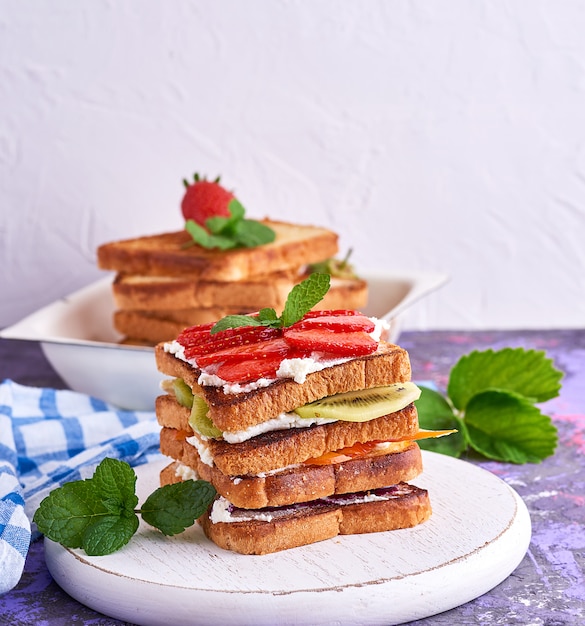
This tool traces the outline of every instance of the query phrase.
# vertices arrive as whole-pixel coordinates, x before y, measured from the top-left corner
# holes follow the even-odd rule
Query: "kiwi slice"
[[[179,378],[175,378],[172,384],[173,392],[178,402],[183,406],[188,408],[192,408],[193,404],[193,394],[191,388],[185,383],[183,379]]]
[[[220,438],[222,435],[222,431],[215,427],[208,415],[208,406],[204,399],[199,396],[193,395],[193,400],[191,414],[189,419],[189,423],[193,430],[204,436],[211,438]]]
[[[383,386],[332,395],[297,408],[294,412],[303,418],[313,418],[330,419],[357,422],[364,422],[401,410],[419,398],[420,390],[412,381]]]

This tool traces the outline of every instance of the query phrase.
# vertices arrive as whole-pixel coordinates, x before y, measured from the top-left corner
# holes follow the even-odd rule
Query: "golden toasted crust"
[[[157,311],[166,319],[170,319],[173,311],[195,311],[211,309],[221,312],[221,316],[239,312],[245,313],[258,310],[266,307],[273,308],[280,314],[292,287],[309,275],[295,271],[277,272],[234,282],[211,281],[203,278],[191,279],[183,277],[130,275],[122,273],[117,275],[112,286],[112,290],[117,308],[121,310],[130,310],[145,313]],[[329,291],[325,296],[314,308],[318,310],[331,309],[362,309],[367,303],[368,289],[366,281],[359,279],[344,279],[332,277]],[[190,321],[191,325],[206,322]]]
[[[269,220],[261,220],[276,231],[276,238],[274,242],[253,248],[241,248],[224,251],[206,249],[196,245],[184,247],[193,241],[186,230],[130,239],[103,244],[97,250],[98,266],[102,269],[133,274],[157,276],[187,276],[194,277],[205,276],[206,280],[236,281],[266,273],[267,266],[274,272],[296,268],[304,264],[315,262],[334,256],[338,250],[337,235],[328,229],[312,226],[299,225]]]
[[[308,375],[304,384],[299,384],[291,379],[280,379],[267,387],[245,393],[225,394],[221,388],[207,386],[201,387],[197,382],[200,372],[185,362],[164,351],[164,344],[158,344],[155,349],[157,367],[163,373],[169,376],[181,378],[192,388],[193,392],[202,396],[209,406],[208,416],[220,430],[230,432],[238,431],[273,418],[284,412],[290,412],[299,407],[321,398],[339,393],[408,381],[411,375],[410,363],[408,353],[398,346],[381,341],[378,351],[371,355],[356,358]]]
[[[340,534],[355,534],[386,531],[413,527],[427,520],[431,514],[431,506],[427,491],[410,485],[404,485],[404,494],[390,499],[358,504],[313,506],[270,521],[249,521],[226,523],[212,523],[209,517],[209,512],[203,515],[199,520],[207,537],[222,548],[244,554],[266,554],[313,543],[334,537]]]
[[[241,443],[230,444],[222,440],[208,440],[209,451],[218,469],[226,475],[239,476],[266,472],[303,462],[308,459],[318,457],[328,452],[351,446],[359,442],[399,440],[413,436],[419,431],[416,407],[412,404],[400,411],[366,422],[349,422],[341,421],[305,428],[280,430],[262,434]],[[173,437],[181,439],[192,434],[184,425],[185,416],[189,411],[181,407],[175,402],[177,409],[162,396],[158,398],[156,407],[158,421],[163,427],[161,434],[161,452],[179,460],[183,458],[172,455],[170,442]],[[186,465],[195,466],[186,461]],[[172,411],[165,411],[172,406]]]
[[[265,307],[275,308],[280,314],[289,291],[296,282],[288,279],[288,289],[273,285],[269,281],[264,283],[265,295],[257,294],[257,299],[250,305],[250,297],[242,298],[239,306],[229,306],[225,304],[227,297],[219,297],[215,306],[208,297],[198,299],[205,300],[206,304],[201,306],[196,305],[197,298],[190,297],[188,293],[173,295],[175,291],[180,292],[179,285],[189,285],[194,295],[200,293],[196,286],[199,282],[186,279],[168,279],[164,277],[139,277],[133,276],[124,278],[122,282],[115,281],[113,288],[120,309],[114,312],[113,321],[117,331],[135,343],[144,341],[148,346],[175,339],[186,327],[214,322],[227,315],[251,313]],[[332,286],[323,300],[314,307],[315,310],[347,308],[352,309],[360,309],[367,301],[367,284],[363,281],[333,279]],[[237,303],[241,288],[240,283],[223,283],[217,282],[213,285],[222,286],[221,290],[232,294],[231,301]],[[137,282],[126,282],[130,279],[141,279]],[[120,296],[120,285],[124,293]]]
[[[332,538],[338,535],[343,518],[342,510],[332,507],[325,507],[315,510],[302,517],[292,517],[269,523],[251,522],[225,523],[212,524],[207,512],[198,520],[208,538],[221,548],[248,555],[257,554],[267,554],[305,545]]]
[[[222,473],[217,467],[208,465],[202,462],[195,448],[179,437],[165,437],[165,454],[194,469],[201,478],[212,483],[218,492],[237,507],[255,509],[270,506],[283,506],[338,494],[370,490],[413,479],[422,472],[422,459],[418,445],[412,442],[404,451],[372,457],[367,457],[329,465],[301,465],[273,474],[257,476],[229,476]],[[172,463],[161,474],[161,484],[181,481],[176,475],[177,463]]]
[[[140,341],[152,346],[160,342],[169,341],[176,337],[187,327],[194,325],[215,322],[226,315],[251,312],[240,310],[230,310],[214,307],[199,309],[183,309],[158,311],[150,310],[143,311],[137,310],[119,310],[114,312],[113,318],[114,326],[118,332],[135,342]]]
[[[146,276],[123,274],[117,274],[112,288],[116,306],[120,309],[128,309],[145,311],[183,309],[202,309],[211,308],[233,310],[244,312],[256,311],[264,307],[279,309],[283,307],[289,292],[298,280],[298,270],[287,272],[277,272],[232,282],[212,281],[205,277],[189,279],[184,277],[164,276]]]

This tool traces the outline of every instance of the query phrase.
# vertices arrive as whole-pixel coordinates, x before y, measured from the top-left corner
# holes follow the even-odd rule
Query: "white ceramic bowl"
[[[94,396],[125,409],[138,410],[153,410],[155,397],[160,394],[161,373],[157,371],[152,348],[120,345],[116,343],[122,338],[112,327],[112,317],[115,307],[111,289],[112,277],[107,277],[39,310],[12,326],[0,331],[2,338],[39,341],[47,359],[71,389]],[[363,277],[369,282],[369,304],[363,311],[368,315],[387,319],[391,325],[389,340],[395,342],[398,338],[403,311],[419,299],[440,287],[448,278],[442,274],[419,273],[405,274],[364,273]]]

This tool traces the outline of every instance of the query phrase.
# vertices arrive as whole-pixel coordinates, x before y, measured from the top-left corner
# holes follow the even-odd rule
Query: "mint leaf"
[[[245,210],[241,203],[233,197],[228,204],[229,217],[217,216],[209,218],[205,221],[206,228],[202,227],[193,220],[186,220],[185,227],[195,243],[205,248],[212,249],[217,248],[221,250],[227,250],[239,247],[254,247],[273,242],[277,234],[267,225],[257,221],[244,218]]]
[[[133,513],[130,515],[119,516],[115,515],[109,515],[95,521],[87,528],[83,535],[83,540],[82,547],[89,556],[100,556],[110,554],[118,550],[128,543],[137,530],[139,525],[139,521],[137,515]]]
[[[544,415],[526,398],[514,392],[497,390],[488,390],[474,396],[468,403],[465,415],[465,422],[470,445],[477,451],[491,459],[516,463],[537,462],[553,454],[558,440],[557,431],[548,416]]]
[[[228,250],[237,246],[237,242],[230,238],[225,236],[210,234],[193,220],[186,220],[185,228],[189,233],[195,242],[201,246],[210,249],[217,248],[221,250]]]
[[[83,548],[88,555],[96,556],[109,554],[125,546],[138,529],[139,520],[133,507],[137,504],[135,489],[136,476],[133,469],[126,463],[115,459],[106,458],[100,463],[91,479],[69,482],[55,489],[41,502],[33,518],[40,532],[50,539],[70,548]],[[210,483],[199,480],[170,485],[156,490],[146,501],[140,512],[146,522],[158,528],[167,536],[181,532],[203,514],[216,495],[216,491]]]
[[[330,275],[314,273],[300,283],[294,286],[287,298],[282,314],[279,318],[274,309],[268,308],[261,309],[257,316],[239,315],[230,315],[219,320],[211,329],[210,333],[214,334],[223,330],[245,326],[257,326],[262,325],[277,328],[288,327],[298,321],[320,301],[328,291],[330,284]]]
[[[215,497],[216,491],[210,483],[200,480],[189,480],[165,486],[153,492],[147,499],[141,508],[142,517],[147,523],[157,528],[165,535],[173,535],[182,532],[204,513]]]
[[[293,287],[287,298],[284,309],[281,316],[282,326],[287,327],[297,322],[319,302],[323,299],[330,286],[330,276],[327,274],[313,273],[306,279]]]
[[[454,429],[458,431],[447,436],[418,440],[417,442],[422,449],[428,450],[455,457],[459,457],[467,447],[467,443],[465,435],[465,428],[461,419],[455,415],[447,400],[440,393],[420,385],[421,395],[415,402],[418,414],[420,428],[428,430],[450,430]]]
[[[557,396],[561,387],[560,382],[563,374],[553,366],[552,360],[548,359],[543,351],[527,350],[520,348],[506,348],[499,351],[488,350],[481,352],[475,351],[461,358],[451,371],[447,392],[454,406],[463,411],[473,396],[489,389],[505,390],[515,392],[535,402],[542,402]]]
[[[96,491],[110,512],[120,514],[124,510],[128,510],[132,511],[138,504],[138,499],[135,493],[136,479],[136,474],[132,468],[128,463],[112,458],[105,458],[96,469],[92,480]]]
[[[254,247],[273,242],[276,237],[275,232],[263,223],[257,221],[244,219],[238,222],[235,228],[234,239],[241,245],[245,247]]]
[[[269,326],[280,327],[280,319],[277,315],[275,310],[271,308],[262,308],[258,314],[258,318],[263,325]]]
[[[228,206],[230,217],[215,216],[206,220],[205,224],[211,233],[216,235],[221,234],[226,236],[232,238],[236,232],[238,225],[244,217],[245,210],[239,201],[234,198],[230,202]]]
[[[260,326],[264,324],[257,318],[249,315],[229,315],[216,322],[210,331],[210,334],[214,334],[221,331],[231,328],[235,328],[245,326]]]
[[[43,499],[34,515],[33,520],[37,525],[39,531],[52,540],[70,548],[78,548],[82,546],[84,533],[91,523],[97,519],[108,515],[108,511],[97,495],[93,481],[89,479],[67,483],[61,487],[52,491],[47,497]]]

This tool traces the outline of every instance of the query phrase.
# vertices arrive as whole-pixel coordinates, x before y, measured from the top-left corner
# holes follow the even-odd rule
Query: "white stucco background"
[[[154,1],[0,0],[0,328],[103,275],[95,266],[95,248],[102,242],[183,227],[179,210],[183,179],[196,171],[223,178],[254,217],[266,216],[331,227],[340,234],[342,251],[352,246],[358,269],[442,271],[451,275],[449,284],[414,308],[405,320],[405,328],[529,328],[585,326],[585,2],[563,0],[190,0]]]

